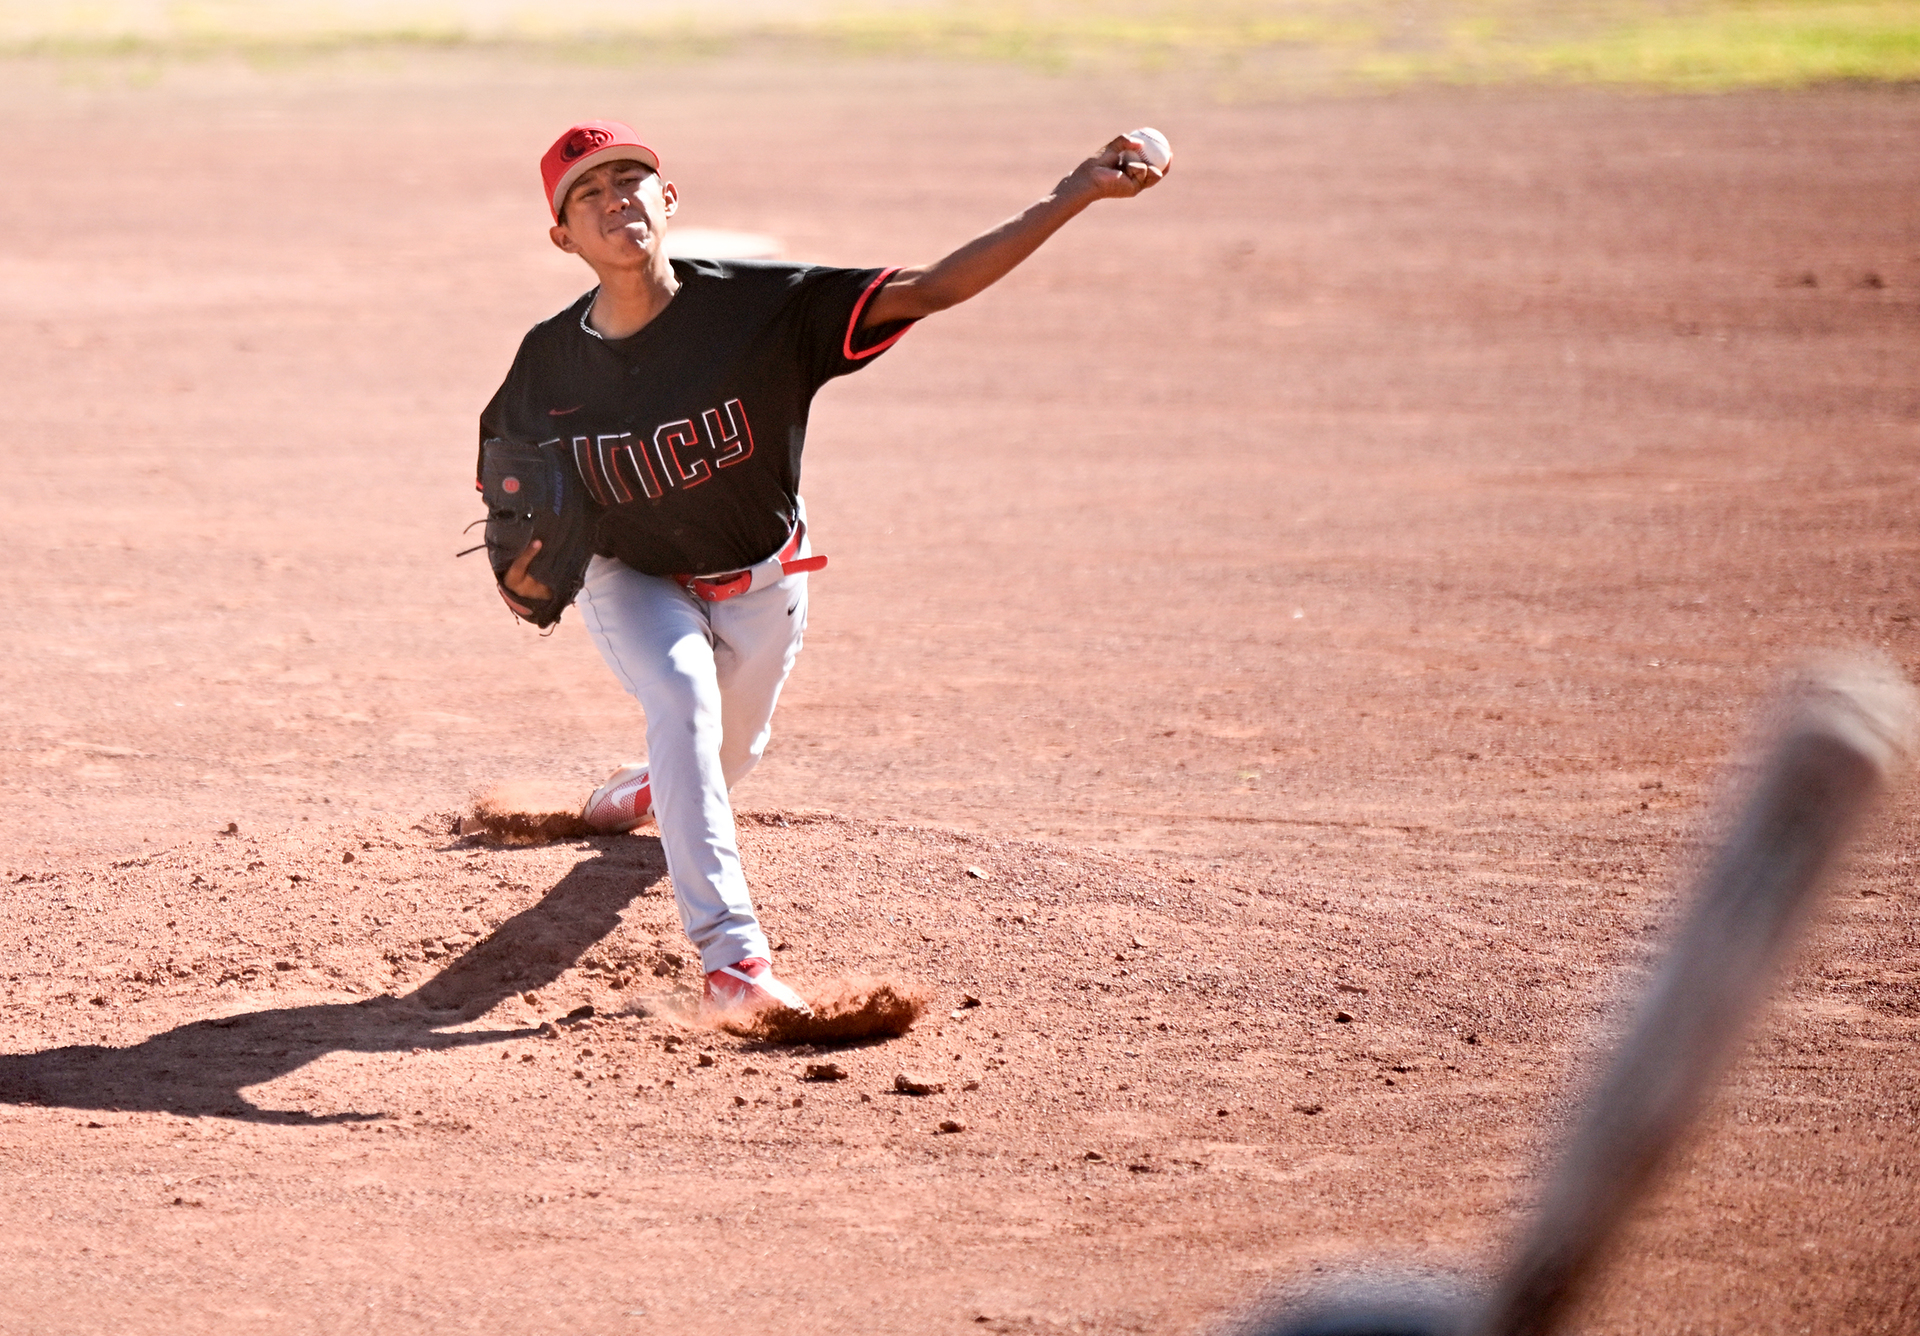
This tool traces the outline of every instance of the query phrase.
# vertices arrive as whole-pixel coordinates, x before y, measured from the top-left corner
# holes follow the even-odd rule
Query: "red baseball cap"
[[[604,162],[623,159],[640,161],[655,171],[659,171],[659,159],[652,149],[641,142],[632,127],[616,121],[594,120],[578,123],[560,136],[541,158],[541,170],[550,208],[557,223],[568,190],[584,172]]]

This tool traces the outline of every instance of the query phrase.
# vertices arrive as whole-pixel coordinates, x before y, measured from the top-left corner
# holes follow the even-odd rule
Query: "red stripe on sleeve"
[[[871,347],[856,352],[853,342],[863,313],[872,296],[901,268],[897,266],[886,270],[876,277],[863,292],[852,311],[843,342],[843,356],[849,361],[857,361],[876,355],[890,347],[908,332],[914,322],[909,321],[905,327],[883,341]]]

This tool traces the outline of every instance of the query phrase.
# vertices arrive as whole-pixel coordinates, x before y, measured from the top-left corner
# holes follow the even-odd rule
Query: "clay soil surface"
[[[1721,767],[1780,667],[1807,646],[1874,644],[1920,667],[1915,529],[1920,491],[1920,97],[1907,90],[1684,97],[1444,91],[1222,107],[1169,83],[1076,83],[978,66],[800,63],[752,54],[631,71],[452,53],[247,68],[9,65],[0,79],[0,353],[6,368],[0,886],[0,1327],[9,1332],[1198,1332],[1372,1255],[1472,1275],[1512,1236],[1623,991],[1644,975],[1705,833]],[[641,749],[642,726],[572,617],[545,640],[507,619],[465,543],[476,418],[525,329],[586,286],[585,271],[547,245],[533,164],[559,125],[608,113],[648,126],[686,196],[685,224],[774,234],[793,256],[860,265],[922,260],[1015,210],[1115,130],[1157,123],[1180,155],[1166,188],[1086,216],[993,292],[928,324],[818,402],[805,475],[817,549],[832,555],[768,759],[736,794],[756,894],[793,979],[890,972],[920,981],[936,1005],[904,1039],[831,1050],[756,1045],[684,1023],[696,976],[650,836],[497,849],[451,833],[473,791],[508,778],[586,784]],[[1920,915],[1911,788],[1877,815],[1777,1005],[1584,1316],[1598,1332],[1910,1332],[1920,1327]],[[943,1092],[896,1094],[902,1071]]]

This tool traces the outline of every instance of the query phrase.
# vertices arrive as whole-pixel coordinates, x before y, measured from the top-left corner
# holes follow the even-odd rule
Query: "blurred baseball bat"
[[[1860,818],[1911,748],[1916,700],[1903,675],[1890,662],[1856,658],[1811,669],[1790,686],[1778,711],[1773,738],[1725,842],[1699,878],[1690,913],[1641,1005],[1637,1023],[1589,1101],[1524,1240],[1481,1313],[1465,1327],[1478,1336],[1542,1336],[1556,1328],[1591,1277],[1631,1206],[1649,1185],[1727,1065],[1800,933],[1819,887]]]
[[[1266,1336],[1544,1336],[1559,1326],[1596,1270],[1634,1201],[1645,1191],[1718,1080],[1794,943],[1823,881],[1858,820],[1912,749],[1916,709],[1913,689],[1891,661],[1865,656],[1821,664],[1801,674],[1782,695],[1762,764],[1735,808],[1730,833],[1698,880],[1690,912],[1640,1006],[1637,1023],[1592,1094],[1524,1239],[1487,1297],[1475,1303],[1413,1284],[1395,1296],[1375,1283],[1260,1330]]]

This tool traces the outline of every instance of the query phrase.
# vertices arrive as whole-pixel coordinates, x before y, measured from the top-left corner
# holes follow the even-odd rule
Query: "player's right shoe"
[[[588,798],[581,811],[581,820],[596,833],[607,834],[627,833],[652,820],[650,779],[647,765],[643,763],[627,763],[614,770]]]
[[[706,974],[702,1013],[710,1018],[739,1017],[765,1010],[783,1008],[798,1012],[803,1016],[812,1014],[812,1008],[788,985],[773,975],[770,961],[762,957],[752,957]]]

